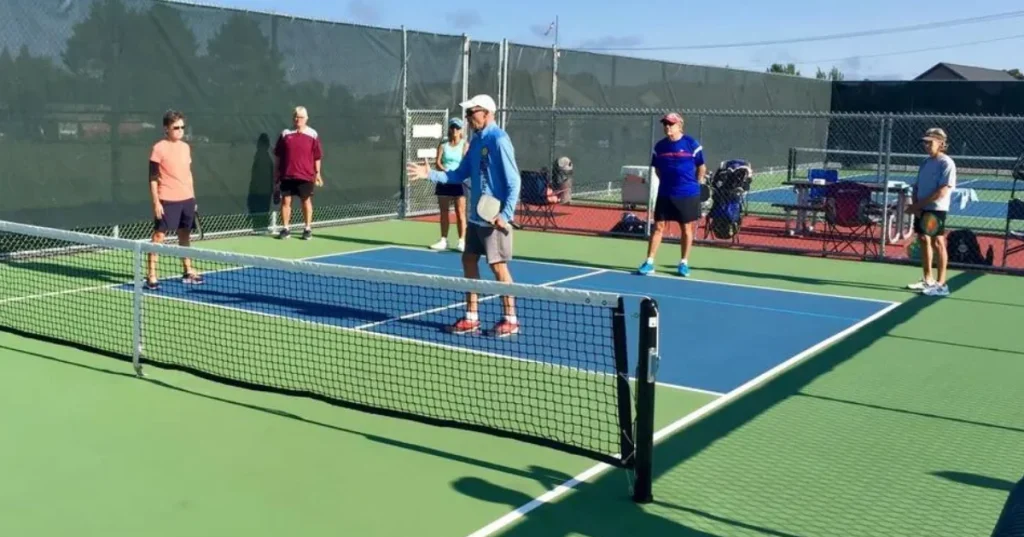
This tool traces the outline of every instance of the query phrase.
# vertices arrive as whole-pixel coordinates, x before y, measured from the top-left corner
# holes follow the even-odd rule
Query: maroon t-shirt
[[[316,175],[315,161],[321,160],[322,156],[321,144],[316,131],[308,126],[302,132],[292,129],[288,129],[282,132],[276,144],[274,152],[279,160],[280,179],[296,179],[314,182]]]

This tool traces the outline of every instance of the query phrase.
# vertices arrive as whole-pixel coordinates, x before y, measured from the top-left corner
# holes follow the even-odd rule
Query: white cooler
[[[620,173],[621,189],[621,200],[623,204],[636,204],[647,205],[658,189],[659,181],[656,171],[648,166],[622,166]]]

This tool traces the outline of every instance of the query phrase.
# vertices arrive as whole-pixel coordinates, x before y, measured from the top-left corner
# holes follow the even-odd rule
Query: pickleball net
[[[650,457],[641,453],[642,468],[637,466],[637,452],[652,444],[653,379],[647,359],[632,376],[627,361],[627,322],[641,327],[640,352],[656,348],[648,332],[657,325],[651,300],[627,317],[626,296],[537,285],[513,284],[331,264],[328,259],[289,260],[127,240],[0,221],[0,329],[131,360],[140,376],[148,364],[183,370],[232,385],[310,397],[361,410],[514,438],[577,454],[618,467],[633,469],[637,487],[649,487]],[[449,327],[466,312],[465,295],[478,293],[480,333],[454,335]],[[501,338],[491,329],[503,316],[503,296],[513,296],[520,333]],[[184,278],[183,258],[204,279],[200,285]],[[155,255],[158,288],[147,286],[150,255]]]

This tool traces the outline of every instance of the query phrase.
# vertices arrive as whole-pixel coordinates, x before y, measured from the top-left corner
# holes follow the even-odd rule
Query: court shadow
[[[626,535],[696,537],[719,537],[714,534],[694,529],[642,509],[637,504],[622,502],[614,506],[592,505],[590,510],[573,515],[562,512],[558,515],[551,515],[552,509],[539,509],[528,512],[511,528],[503,531],[501,535],[526,535],[544,537],[556,537],[570,535],[579,535],[589,537],[621,537]],[[502,505],[515,509],[532,501],[530,495],[477,478],[464,477],[452,482],[452,488],[463,495],[485,502]],[[529,531],[520,531],[523,526],[529,526]],[[771,535],[785,535],[776,533],[767,533]],[[578,487],[588,486],[585,482]],[[550,485],[544,484],[550,491]]]
[[[92,267],[81,266],[65,263],[54,263],[42,261],[14,261],[8,260],[0,261],[0,264],[7,266],[12,272],[5,277],[11,277],[19,270],[27,270],[44,274],[45,281],[53,281],[54,276],[68,278],[83,279],[94,285],[113,284],[130,284],[133,279],[131,272],[132,266],[131,253],[127,252],[127,257],[123,258],[125,271],[121,272]],[[107,259],[106,264],[111,264],[112,259]],[[84,262],[80,258],[77,262]]]
[[[292,317],[296,320],[323,319],[336,319],[348,321],[373,322],[383,321],[393,317],[382,311],[357,308],[307,300],[292,299],[257,293],[233,292],[220,291],[207,286],[193,289],[174,298],[193,301],[199,304],[219,305],[242,310],[281,316],[285,321]],[[359,323],[346,322],[337,326],[349,327]],[[201,300],[198,296],[212,297],[207,301]]]
[[[930,473],[932,475],[954,482],[971,486],[995,490],[1010,492],[1015,487],[1016,483],[1011,481],[990,477],[972,473],[952,471],[939,471]]]
[[[135,380],[141,380],[159,388],[173,391],[177,393],[238,407],[287,419],[349,435],[355,435],[376,443],[502,473],[539,481],[549,488],[570,479],[569,475],[554,470],[533,466],[526,468],[517,468],[459,453],[455,453],[343,427],[311,419],[283,410],[201,392],[185,388],[151,377],[144,377],[140,379],[133,373],[113,370],[64,359],[51,355],[0,345],[0,351],[45,360],[49,362],[81,369],[96,373]]]
[[[1001,425],[975,421],[927,413],[894,408],[871,404],[805,393],[800,393],[799,396],[830,402],[856,406],[860,407],[921,417],[946,421],[963,424],[1012,432],[1024,433],[1024,429]]]
[[[316,235],[317,240],[330,240],[338,242],[348,243],[370,247],[385,246],[401,246],[417,248],[421,248],[426,251],[430,251],[425,244],[417,242],[406,242],[399,238],[392,240],[382,240],[358,237],[342,236],[337,236],[325,233]]]
[[[699,485],[689,485],[673,474],[676,469],[744,426],[792,397],[799,396],[808,385],[831,372],[913,318],[940,299],[916,295],[862,328],[760,385],[738,396],[681,431],[665,438],[656,446],[653,469],[655,501],[670,504],[677,507],[701,500]],[[509,529],[504,535],[531,537],[537,535],[560,537],[576,532],[599,537],[610,533],[598,523],[595,528],[581,528],[575,523],[595,519],[594,513],[600,514],[603,519],[631,530],[614,535],[635,534],[639,535],[686,534],[677,526],[664,532],[635,531],[648,522],[649,513],[630,502],[623,471],[614,470],[601,475],[591,484],[580,485],[578,490],[558,500],[558,506],[542,507],[527,514],[526,520]],[[960,273],[949,281],[951,287],[961,288],[983,275],[979,273]],[[688,514],[709,518],[723,518],[715,513],[700,512]],[[729,520],[726,524],[737,525],[751,522]],[[521,498],[516,509],[531,500]],[[778,535],[785,535],[781,528],[773,531]]]
[[[1024,303],[1013,303],[972,299],[950,296],[945,299],[961,302],[975,303],[980,304],[1014,308],[1024,308]]]
[[[1005,349],[964,344],[931,339],[917,338],[908,336],[892,335],[889,337],[938,345],[942,345],[956,347],[971,350],[978,350],[995,352],[1000,353],[1024,355],[1024,351]]]
[[[890,284],[878,284],[865,281],[854,281],[829,278],[819,278],[772,272],[763,272],[730,268],[716,267],[703,267],[699,270],[727,276],[758,279],[762,281],[767,280],[776,280],[794,284],[818,286],[835,286],[873,290],[898,291],[904,291]]]

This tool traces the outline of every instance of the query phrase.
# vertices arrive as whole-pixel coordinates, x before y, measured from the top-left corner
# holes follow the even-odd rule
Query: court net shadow
[[[705,527],[723,528],[721,536],[754,528],[767,535],[790,536],[793,528],[765,528],[753,521],[711,512],[694,505],[701,502],[701,492],[695,484],[673,482],[671,472],[738,429],[790,398],[799,396],[805,387],[848,361],[940,299],[916,295],[866,326],[715,411],[684,429],[666,438],[656,446],[654,469],[654,503],[641,508],[630,500],[626,471],[617,469],[606,472],[591,483],[583,483],[553,504],[527,512],[517,524],[505,530],[502,536],[559,537],[578,535],[597,537],[625,535],[702,535]],[[481,483],[470,487],[462,485],[459,490],[485,501],[505,500],[511,503],[512,493],[485,489]],[[953,293],[980,277],[981,273],[961,273],[948,282]],[[533,498],[519,498],[517,509]],[[793,509],[780,504],[779,510]]]
[[[537,466],[532,466],[526,469],[513,467],[459,453],[455,453],[405,441],[343,427],[312,419],[281,409],[250,403],[237,399],[219,396],[182,387],[151,377],[138,378],[132,373],[60,358],[52,355],[0,345],[0,351],[13,355],[18,354],[34,359],[39,359],[96,373],[133,380],[146,382],[153,386],[189,396],[243,408],[254,411],[349,435],[355,435],[376,443],[413,452],[537,481],[548,487],[554,487],[570,478],[567,474],[550,469]]]

